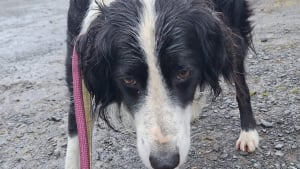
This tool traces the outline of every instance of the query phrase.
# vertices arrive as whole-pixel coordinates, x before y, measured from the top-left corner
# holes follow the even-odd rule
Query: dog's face
[[[101,14],[91,24],[87,32],[78,39],[77,49],[81,59],[81,66],[86,84],[88,89],[103,109],[112,103],[117,103],[125,105],[135,121],[138,150],[141,157],[146,166],[150,168],[174,168],[183,163],[188,153],[190,142],[190,132],[191,108],[197,86],[202,87],[206,84],[210,85],[215,93],[220,92],[218,78],[228,61],[228,50],[225,44],[228,43],[228,33],[222,29],[222,23],[215,15],[207,4],[201,1],[180,1],[171,0],[161,1],[147,0],[143,1],[136,0],[132,1],[114,1],[108,7],[100,6]]]

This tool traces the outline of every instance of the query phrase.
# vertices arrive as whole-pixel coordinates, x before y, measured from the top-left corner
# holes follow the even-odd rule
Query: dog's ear
[[[221,93],[221,88],[219,82],[220,76],[223,75],[226,80],[230,80],[230,76],[232,72],[232,68],[230,65],[230,58],[233,54],[234,43],[232,39],[232,33],[227,27],[221,19],[212,12],[207,6],[207,8],[194,4],[191,16],[193,32],[192,42],[194,47],[197,51],[199,61],[200,65],[200,71],[201,71],[199,79],[200,87],[207,85],[209,85],[216,96]]]
[[[79,37],[77,41],[76,47],[80,60],[80,64],[83,78],[85,83],[88,90],[95,99],[96,103],[100,103],[104,107],[115,101],[116,97],[116,92],[114,89],[114,84],[112,79],[112,75],[113,59],[115,55],[114,50],[114,44],[113,39],[114,36],[108,26],[106,26],[103,22],[95,20],[92,24],[87,32]]]

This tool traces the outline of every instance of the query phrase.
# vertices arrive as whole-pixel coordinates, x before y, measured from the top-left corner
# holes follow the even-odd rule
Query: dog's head
[[[121,1],[117,0],[108,6],[99,6],[100,14],[91,24],[86,33],[80,36],[77,43],[77,50],[81,59],[81,66],[86,86],[103,110],[109,105],[113,103],[123,104],[133,117],[136,126],[138,151],[144,163],[150,168],[174,168],[183,163],[188,153],[190,142],[190,132],[191,108],[196,89],[205,85],[210,86],[215,94],[220,93],[219,78],[220,73],[227,76],[230,70],[228,57],[231,50],[231,43],[230,32],[224,28],[224,24],[213,11],[211,5],[199,0],[168,0],[162,1],[146,0]],[[108,112],[102,111],[102,118]]]

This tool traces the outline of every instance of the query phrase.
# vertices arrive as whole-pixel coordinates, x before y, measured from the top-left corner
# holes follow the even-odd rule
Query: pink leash
[[[73,91],[74,103],[76,120],[78,133],[80,152],[80,168],[83,169],[90,169],[90,161],[89,146],[88,141],[87,126],[85,117],[85,113],[83,100],[82,87],[82,80],[80,75],[81,73],[79,66],[79,60],[77,52],[75,48],[75,46],[73,51],[72,66],[73,86]]]

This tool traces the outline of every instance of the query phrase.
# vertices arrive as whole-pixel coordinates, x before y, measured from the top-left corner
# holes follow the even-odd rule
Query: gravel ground
[[[215,168],[251,168],[300,169],[300,26],[300,0],[252,0],[256,15],[253,19],[255,23],[254,39],[257,55],[250,54],[247,60],[248,80],[252,98],[252,104],[258,124],[258,131],[261,137],[261,145],[255,153],[249,154],[236,151],[234,147],[240,128],[239,116],[234,89],[225,85],[223,93],[215,102],[209,102],[201,116],[193,124],[192,131],[192,146],[187,162],[182,168],[202,169]],[[50,169],[63,168],[67,139],[66,130],[68,106],[68,95],[64,79],[65,39],[66,15],[68,2],[64,0],[41,1],[37,0],[10,0],[0,2],[1,9],[0,14],[0,114],[0,168],[6,169],[19,168],[26,169],[45,168]],[[109,129],[100,121],[94,131],[94,165],[98,168],[144,168],[136,151],[134,134],[125,130],[118,134]]]

